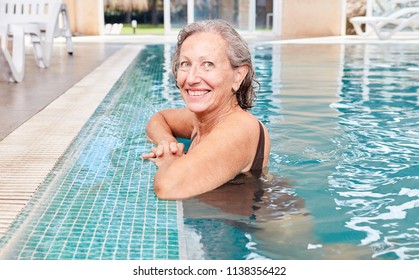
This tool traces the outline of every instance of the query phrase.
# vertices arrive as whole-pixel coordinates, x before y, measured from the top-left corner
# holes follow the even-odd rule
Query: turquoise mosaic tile
[[[149,117],[165,103],[160,94],[153,94],[161,80],[164,69],[163,46],[147,46],[118,81],[40,188],[38,192],[15,224],[3,247],[7,246],[9,259],[122,259],[179,259],[177,203],[172,201],[161,201],[153,194],[153,176],[156,166],[141,159],[140,155],[151,148],[145,137],[145,125]]]

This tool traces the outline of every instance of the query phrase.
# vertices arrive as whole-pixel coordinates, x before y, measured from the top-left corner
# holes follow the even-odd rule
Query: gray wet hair
[[[248,66],[248,72],[237,91],[235,92],[239,105],[242,109],[247,110],[253,107],[253,103],[256,98],[256,94],[255,89],[259,84],[256,78],[248,45],[242,37],[227,21],[217,19],[215,20],[205,20],[189,24],[180,31],[177,38],[177,43],[173,59],[172,72],[176,80],[179,67],[180,50],[185,40],[190,36],[196,33],[207,32],[214,32],[220,35],[227,43],[227,56],[233,69],[243,66]]]

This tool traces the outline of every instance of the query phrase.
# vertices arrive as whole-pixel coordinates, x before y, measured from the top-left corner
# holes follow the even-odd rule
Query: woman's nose
[[[190,84],[198,83],[201,79],[201,72],[199,68],[200,67],[192,66],[189,70],[187,76],[187,82]]]

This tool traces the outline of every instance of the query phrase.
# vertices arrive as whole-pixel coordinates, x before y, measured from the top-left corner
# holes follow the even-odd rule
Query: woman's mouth
[[[187,90],[188,95],[193,96],[201,96],[205,95],[211,91],[208,90]]]

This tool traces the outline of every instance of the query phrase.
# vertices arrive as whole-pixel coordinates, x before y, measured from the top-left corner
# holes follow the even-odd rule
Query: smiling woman
[[[143,158],[150,160],[158,166],[154,181],[156,195],[164,199],[182,199],[198,195],[217,188],[241,173],[252,172],[257,175],[261,174],[262,169],[267,167],[270,148],[269,136],[266,128],[252,115],[247,110],[252,107],[255,96],[254,87],[256,83],[250,52],[245,41],[227,22],[220,20],[210,20],[190,24],[180,31],[172,68],[175,79],[186,107],[178,109],[163,110],[152,116],[147,125],[147,137],[158,146],[152,148],[150,153],[143,154]],[[178,137],[192,139],[188,153],[184,153],[184,145],[176,141]]]

